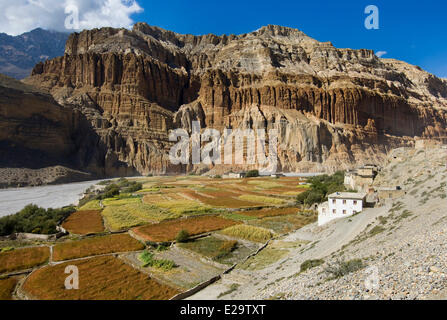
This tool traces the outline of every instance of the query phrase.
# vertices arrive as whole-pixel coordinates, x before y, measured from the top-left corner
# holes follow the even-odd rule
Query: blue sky
[[[372,0],[368,1],[358,0],[311,0],[279,1],[249,0],[205,1],[183,0],[145,1],[139,0],[139,5],[144,8],[144,12],[132,15],[133,21],[141,21],[180,33],[203,34],[211,33],[218,34],[239,34],[253,31],[266,24],[276,24],[295,28],[320,41],[331,41],[336,47],[357,49],[364,48],[388,52],[382,57],[399,59],[419,66],[441,77],[447,77],[447,1],[441,0],[410,1],[398,0]],[[367,30],[364,26],[364,21],[367,16],[364,12],[367,5],[375,5],[379,8],[380,30]]]

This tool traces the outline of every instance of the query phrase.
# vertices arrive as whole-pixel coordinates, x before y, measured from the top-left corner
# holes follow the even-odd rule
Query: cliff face
[[[0,187],[9,186],[27,185],[27,178],[18,173],[27,171],[24,175],[30,177],[30,171],[22,170],[26,168],[36,170],[31,173],[36,176],[40,176],[40,169],[47,168],[46,173],[54,172],[54,176],[42,176],[44,181],[52,182],[56,178],[63,181],[90,179],[96,176],[100,177],[114,174],[118,172],[128,173],[129,169],[126,164],[122,164],[112,156],[108,155],[108,151],[93,125],[82,111],[71,107],[59,105],[52,96],[8,77],[0,75],[0,154],[0,174],[1,178]],[[91,175],[73,171],[72,169],[79,169],[88,171]],[[39,185],[38,179],[31,179],[28,183]]]
[[[279,145],[279,170],[290,171],[308,170],[315,171],[350,167],[363,162],[381,162],[390,148],[413,144],[415,137],[434,139],[446,136],[447,110],[447,83],[418,68],[399,61],[378,58],[371,50],[337,49],[329,43],[322,43],[310,38],[298,30],[276,26],[268,26],[251,33],[238,36],[202,36],[182,35],[140,23],[131,30],[104,28],[73,34],[68,39],[64,56],[36,65],[30,78],[24,81],[49,91],[58,103],[83,114],[89,120],[103,150],[88,166],[98,171],[103,164],[108,174],[134,170],[140,173],[175,173],[195,168],[173,166],[167,157],[171,144],[168,139],[169,131],[179,127],[190,128],[190,120],[201,120],[202,126],[221,130],[226,127],[239,128],[275,128],[280,132]],[[84,150],[84,159],[88,156],[86,150],[94,150],[94,143]],[[216,171],[226,171],[226,167],[216,167]]]

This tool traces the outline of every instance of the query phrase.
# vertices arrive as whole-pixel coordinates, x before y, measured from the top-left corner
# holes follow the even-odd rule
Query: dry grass
[[[195,201],[187,200],[172,200],[170,201],[157,202],[155,206],[168,210],[174,214],[179,215],[194,215],[210,213],[212,210],[212,208],[203,205]]]
[[[29,269],[33,267],[41,265],[48,262],[50,254],[49,247],[34,247],[30,248],[18,249],[8,252],[0,253],[0,273],[16,271]]]
[[[54,246],[53,257],[53,261],[61,261],[104,254],[120,252],[136,251],[144,249],[144,245],[127,234],[120,234],[116,235],[113,235],[101,237],[90,238],[78,241],[67,242]]]
[[[135,200],[127,202],[118,200],[118,201],[113,202],[114,204],[108,206],[103,210],[102,215],[104,216],[107,227],[113,231],[125,230],[140,225],[158,222],[170,219],[178,218],[180,214],[175,214],[170,212],[164,211],[156,207],[142,203],[140,198],[134,198]],[[127,203],[119,205],[116,203]]]
[[[0,279],[0,300],[4,301],[5,300],[12,300],[12,295],[19,280],[15,277],[9,277],[11,278]]]
[[[119,206],[133,204],[142,202],[140,197],[136,197],[120,198],[116,197],[114,198],[110,198],[103,200],[103,205],[107,207],[108,206]]]
[[[75,234],[84,235],[89,234],[100,233],[104,231],[103,221],[102,220],[101,211],[96,210],[92,211],[80,211],[76,212],[69,216],[67,220],[61,226],[71,233]]]
[[[275,181],[271,180],[259,179],[261,180],[254,180],[248,181],[249,186],[250,185],[253,185],[260,189],[265,189],[280,188],[285,186]]]
[[[250,195],[246,194],[248,195],[243,195],[239,196],[239,199],[253,202],[262,203],[270,205],[281,205],[285,203],[285,201],[281,199],[271,197],[256,195]]]
[[[300,210],[299,208],[289,207],[285,208],[270,208],[259,210],[246,211],[238,212],[240,214],[246,216],[259,218],[270,217],[278,216],[295,214],[299,212]]]
[[[272,232],[263,228],[256,227],[243,224],[239,224],[241,225],[236,225],[228,228],[220,232],[228,236],[234,237],[256,242],[265,242],[271,239],[273,236]]]
[[[284,192],[281,194],[288,196],[297,196],[303,192],[304,191],[300,191],[298,190],[296,191],[290,191]]]
[[[284,250],[268,247],[260,252],[260,253],[244,262],[244,263],[238,266],[238,268],[250,271],[262,270],[284,257],[288,252],[288,250]]]
[[[314,215],[310,216],[298,215],[294,215],[267,217],[262,219],[256,220],[251,220],[246,223],[252,225],[273,230],[274,231],[279,234],[283,234],[299,229],[308,224],[315,222],[318,216]]]
[[[33,298],[41,300],[167,300],[179,293],[177,290],[159,283],[128,265],[119,259],[108,256],[106,257],[99,257],[75,262],[65,263],[49,267],[43,268],[33,273],[25,282],[23,288],[25,292]],[[79,271],[79,290],[66,290],[64,286],[65,280],[67,276],[64,271],[68,265],[74,265],[78,267]]]
[[[163,222],[158,224],[139,227],[133,230],[136,234],[147,241],[160,242],[171,241],[175,239],[178,233],[182,230],[186,230],[191,235],[198,235],[204,233],[223,229],[237,224],[238,222],[214,216],[202,216],[199,217],[184,219]]]

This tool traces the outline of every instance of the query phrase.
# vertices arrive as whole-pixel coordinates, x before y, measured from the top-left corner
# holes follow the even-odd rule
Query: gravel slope
[[[238,290],[222,297],[226,299],[433,299],[447,299],[447,210],[446,187],[447,175],[445,162],[447,150],[440,148],[432,149],[396,149],[389,155],[389,163],[375,181],[378,186],[402,186],[407,194],[399,199],[389,201],[384,207],[365,210],[362,214],[319,227],[315,224],[310,225],[287,236],[283,241],[310,240],[305,248],[290,249],[287,256],[261,271],[251,272],[236,270],[219,282],[196,294],[192,299],[216,299],[220,293],[228,291],[233,283],[239,284]],[[333,280],[326,269],[354,259],[361,259],[363,268]],[[309,259],[324,259],[324,264],[299,274],[301,263]]]

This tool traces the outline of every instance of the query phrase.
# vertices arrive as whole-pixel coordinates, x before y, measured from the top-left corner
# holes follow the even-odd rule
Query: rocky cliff
[[[391,148],[413,145],[415,137],[438,139],[446,136],[447,120],[447,87],[446,82],[414,66],[399,61],[379,58],[370,50],[337,49],[330,43],[319,42],[294,29],[277,26],[267,26],[248,34],[224,36],[206,35],[202,36],[182,35],[138,22],[132,30],[106,28],[74,33],[68,38],[64,56],[37,64],[27,82],[49,92],[59,104],[81,113],[87,118],[99,140],[85,148],[83,158],[89,157],[85,150],[93,150],[100,144],[103,149],[92,162],[86,161],[88,170],[99,170],[103,164],[106,174],[126,173],[135,171],[142,174],[155,173],[175,173],[187,170],[202,170],[227,171],[226,167],[181,167],[170,164],[168,153],[172,144],[168,138],[169,131],[180,127],[189,128],[191,120],[201,120],[202,126],[221,130],[225,128],[276,128],[279,132],[279,171],[315,171],[341,169],[368,162],[380,163]]]
[[[107,157],[107,150],[92,124],[80,110],[59,105],[51,95],[6,76],[0,74],[0,154],[0,187],[34,185],[62,182],[79,181],[116,174],[133,174],[126,165],[111,157]]]

